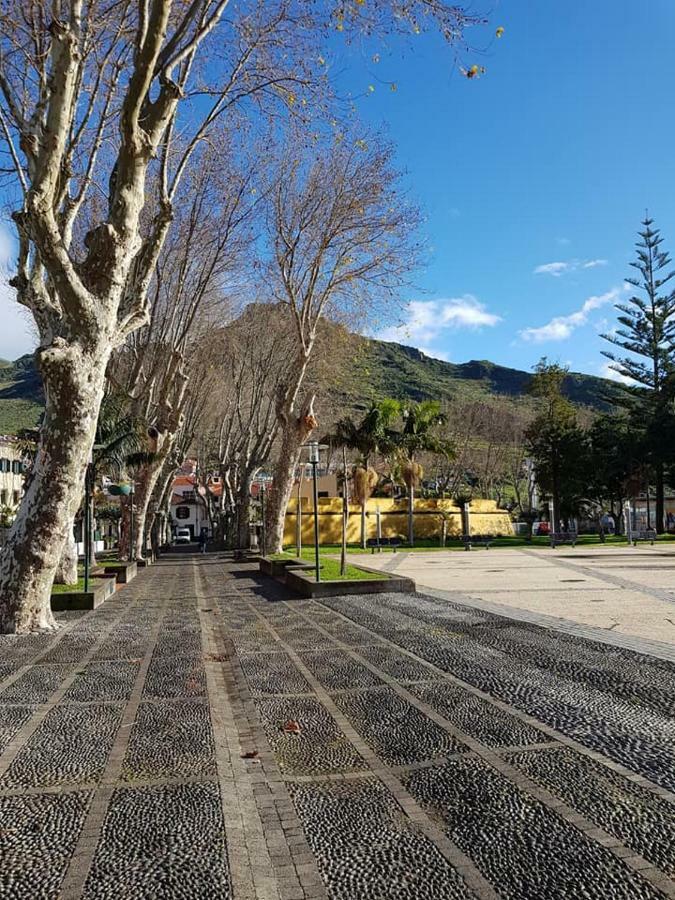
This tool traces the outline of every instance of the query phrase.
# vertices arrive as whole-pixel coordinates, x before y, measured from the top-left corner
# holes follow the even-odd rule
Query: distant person
[[[206,530],[201,530],[199,537],[199,547],[202,554],[206,554],[207,543],[208,537],[207,539],[207,534]]]

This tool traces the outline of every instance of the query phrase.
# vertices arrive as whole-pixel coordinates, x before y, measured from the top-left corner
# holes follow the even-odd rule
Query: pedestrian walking
[[[199,541],[200,553],[205,554],[206,553],[207,543],[207,533],[205,529],[200,532]]]

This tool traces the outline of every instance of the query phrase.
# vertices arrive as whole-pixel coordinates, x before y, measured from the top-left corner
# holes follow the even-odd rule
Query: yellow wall
[[[414,533],[416,538],[440,539],[443,512],[447,517],[447,531],[448,537],[462,534],[461,510],[452,500],[439,500],[421,499],[414,502]],[[376,508],[380,508],[381,532],[382,537],[401,537],[407,540],[407,500],[395,500],[388,498],[372,498],[367,502],[366,533],[367,538],[376,538]],[[472,500],[470,506],[470,528],[472,534],[512,535],[511,517],[506,511],[498,509],[495,500]],[[320,544],[340,544],[342,531],[342,499],[338,497],[318,498]],[[302,543],[311,544],[314,540],[313,504],[310,499],[302,498]],[[347,536],[348,543],[359,543],[361,536],[361,506],[350,503]],[[289,503],[285,522],[284,545],[295,545],[296,537],[297,500],[293,498]]]

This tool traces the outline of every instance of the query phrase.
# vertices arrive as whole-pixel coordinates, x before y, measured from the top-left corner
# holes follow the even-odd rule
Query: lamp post
[[[319,456],[320,450],[318,442],[313,441],[309,445],[309,461],[312,466],[313,488],[313,503],[314,525],[315,549],[315,578],[317,583],[320,582],[319,538],[318,509],[317,467],[319,460]]]
[[[84,548],[84,592],[87,593],[89,589],[90,571],[91,527],[91,485],[92,459],[90,454],[85,473],[85,487],[84,514],[83,518],[84,538],[83,544]]]
[[[134,482],[132,481],[130,488],[130,540],[129,555],[130,561],[134,561],[135,557],[134,525]]]
[[[266,485],[264,477],[260,483],[261,520],[262,556],[266,556],[266,533],[265,510],[265,493]]]
[[[83,537],[84,559],[84,593],[88,592],[90,577],[90,561],[92,545],[91,542],[92,520],[92,501],[94,468],[93,451],[103,449],[104,445],[95,443],[92,447],[85,472],[85,481],[84,486],[85,490],[83,523],[84,533]]]

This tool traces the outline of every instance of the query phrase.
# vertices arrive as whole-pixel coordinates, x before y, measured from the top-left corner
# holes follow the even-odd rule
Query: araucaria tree
[[[617,401],[629,411],[634,421],[644,427],[645,445],[655,484],[656,530],[661,534],[664,530],[664,467],[673,453],[664,437],[671,418],[674,393],[673,370],[675,343],[675,290],[668,287],[674,275],[669,254],[662,249],[663,240],[652,219],[645,217],[637,246],[637,259],[631,264],[640,276],[625,280],[643,294],[630,297],[626,303],[617,304],[619,329],[603,336],[629,355],[620,356],[608,351],[603,352],[611,361],[611,368],[628,381]]]

